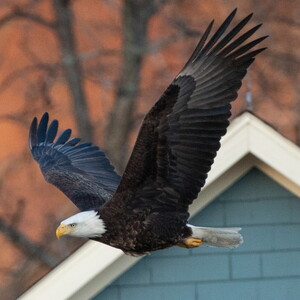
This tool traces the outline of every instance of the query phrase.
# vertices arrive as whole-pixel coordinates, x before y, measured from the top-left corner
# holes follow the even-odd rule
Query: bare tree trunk
[[[74,111],[75,116],[79,132],[81,137],[88,141],[93,141],[93,129],[88,114],[88,110],[86,102],[86,96],[84,90],[82,71],[82,69],[78,58],[75,39],[72,25],[73,19],[70,0],[53,0],[53,6],[56,17],[56,31],[59,42],[61,55],[65,73],[70,93],[73,99]]]
[[[116,94],[116,98],[114,106],[112,110],[107,130],[106,145],[106,149],[110,158],[118,171],[123,172],[126,161],[128,146],[128,138],[133,122],[134,105],[137,99],[140,83],[140,74],[146,47],[147,47],[147,30],[150,17],[156,12],[156,7],[155,0],[125,0],[123,10],[123,64]]]

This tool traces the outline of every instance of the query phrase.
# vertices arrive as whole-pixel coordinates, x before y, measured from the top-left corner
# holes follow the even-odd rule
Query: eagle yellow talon
[[[177,244],[177,246],[184,248],[195,248],[203,244],[203,241],[201,239],[191,238],[193,237],[185,239],[183,242]]]

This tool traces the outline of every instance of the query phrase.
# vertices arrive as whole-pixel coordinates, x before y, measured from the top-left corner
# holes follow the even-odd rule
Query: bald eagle
[[[132,153],[122,177],[117,174],[109,160],[99,148],[89,143],[80,143],[80,138],[70,138],[71,130],[67,129],[55,140],[58,129],[58,121],[54,119],[48,128],[49,115],[45,112],[39,123],[35,117],[30,127],[29,144],[33,157],[37,161],[46,180],[61,190],[82,211],[61,222],[56,232],[57,237],[68,235],[89,238],[120,249],[130,255],[143,255],[152,251],[177,245],[188,248],[196,247],[202,244],[219,247],[232,248],[237,247],[243,240],[239,232],[240,228],[213,228],[192,226],[188,222],[188,207],[197,196],[204,184],[217,152],[220,147],[220,139],[226,132],[231,107],[230,102],[236,99],[243,78],[256,55],[267,48],[251,49],[267,37],[246,41],[260,28],[260,24],[243,33],[239,34],[251,18],[252,13],[229,30],[230,25],[236,13],[235,9],[226,19],[217,31],[208,40],[213,22],[207,28],[187,63],[159,99],[145,116]]]

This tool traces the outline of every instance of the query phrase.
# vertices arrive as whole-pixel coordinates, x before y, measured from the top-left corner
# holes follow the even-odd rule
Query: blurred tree
[[[13,54],[0,52],[1,67],[9,56],[23,56],[26,63],[12,65],[7,74],[0,79],[0,94],[9,89],[15,91],[19,90],[21,80],[26,87],[18,95],[25,99],[24,105],[8,113],[4,112],[0,117],[15,121],[23,127],[28,129],[28,122],[34,114],[55,108],[58,104],[70,102],[79,135],[89,141],[100,140],[109,155],[119,172],[123,171],[130,151],[132,134],[138,129],[136,125],[147,108],[158,98],[191,53],[203,29],[214,16],[218,24],[236,5],[234,1],[210,0],[195,2],[188,0],[86,0],[16,0],[1,2],[0,33],[19,22],[20,53],[14,50]],[[261,31],[271,36],[267,43],[270,48],[251,69],[251,79],[247,79],[239,98],[244,100],[247,92],[251,94],[254,112],[278,128],[287,136],[300,144],[299,53],[297,46],[300,33],[297,2],[269,1],[248,0],[240,4],[238,20],[253,10],[255,22],[265,21]],[[0,230],[22,255],[18,265],[8,270],[1,270],[7,273],[10,281],[7,289],[13,299],[30,284],[78,246],[79,242],[60,242],[62,249],[57,252],[57,245],[53,246],[51,237],[55,226],[54,220],[61,218],[54,204],[51,213],[56,215],[47,218],[43,204],[33,213],[43,215],[43,240],[34,239],[19,225],[26,216],[26,208],[30,201],[31,193],[20,197],[13,192],[16,187],[8,186],[10,176],[26,168],[28,177],[32,176],[30,167],[33,163],[26,149],[17,158],[11,157],[11,163],[0,179]],[[63,94],[57,91],[61,85],[68,91],[70,101],[58,99]],[[238,113],[246,107],[246,101],[235,102],[234,113]],[[10,219],[2,213],[11,210],[13,200],[16,204]],[[97,3],[101,3],[101,10],[94,11]],[[15,30],[12,36],[8,39],[19,38]],[[16,205],[21,198],[24,206]],[[8,159],[2,160],[2,167]],[[102,113],[95,118],[96,113]]]
[[[29,1],[25,4],[18,6],[11,4],[10,7],[10,12],[0,19],[0,27],[18,18],[25,19],[38,25],[43,26],[53,32],[57,39],[59,47],[60,57],[60,62],[52,66],[44,62],[40,62],[35,56],[36,63],[23,69],[19,69],[17,73],[10,74],[10,76],[6,81],[2,83],[2,87],[8,80],[11,81],[17,75],[23,75],[32,69],[33,70],[43,70],[52,73],[56,71],[52,69],[62,66],[63,70],[64,70],[66,82],[73,101],[74,113],[80,136],[88,140],[93,140],[93,130],[87,108],[87,103],[83,80],[82,69],[79,59],[78,54],[76,39],[74,31],[74,24],[71,0],[51,0],[52,9],[54,13],[53,20],[49,20],[45,17],[34,12],[36,4],[37,6],[42,1]],[[41,89],[47,89],[45,82],[41,85]],[[43,95],[49,96],[48,92]]]
[[[134,120],[134,109],[140,87],[141,75],[141,71],[144,58],[148,50],[148,27],[151,17],[168,1],[164,0],[124,0],[124,4],[122,12],[122,35],[123,39],[122,52],[122,64],[120,77],[116,89],[116,99],[110,117],[109,123],[107,129],[107,137],[106,148],[109,156],[119,172],[123,171],[127,160],[128,152],[128,138],[133,126]]]
[[[79,130],[80,137],[93,142],[93,130],[88,113],[86,95],[84,89],[84,85],[81,65],[79,59],[75,36],[73,28],[74,27],[73,14],[70,0],[52,0],[55,16],[55,22],[53,28],[55,31],[60,47],[61,61],[64,69],[66,81],[73,100],[74,113]]]

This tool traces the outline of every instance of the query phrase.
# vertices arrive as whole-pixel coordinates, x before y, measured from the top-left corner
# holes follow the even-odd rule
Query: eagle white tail
[[[188,225],[192,230],[192,237],[195,238],[200,239],[202,240],[204,245],[217,247],[228,248],[235,248],[239,246],[239,245],[243,243],[243,238],[241,234],[238,232],[242,229],[240,228],[223,228],[201,227],[197,227],[192,225]]]

